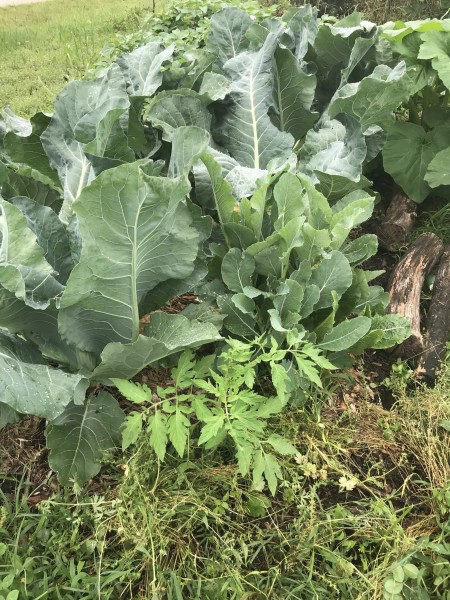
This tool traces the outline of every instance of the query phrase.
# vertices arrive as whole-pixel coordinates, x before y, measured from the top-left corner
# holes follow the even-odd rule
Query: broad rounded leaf
[[[68,485],[72,481],[79,485],[83,484],[93,477],[100,471],[102,458],[106,452],[115,448],[120,444],[120,429],[125,416],[116,399],[103,390],[96,396],[90,395],[83,406],[72,404],[56,419],[49,425],[46,431],[47,446],[50,450],[49,463],[51,468],[58,473],[58,478],[61,484]]]
[[[71,401],[79,404],[83,402],[88,382],[82,375],[67,373],[62,370],[48,366],[40,353],[31,343],[6,333],[0,333],[0,397],[2,402],[19,413],[34,415],[50,420],[58,416]]]
[[[441,185],[450,186],[450,146],[442,151],[438,152],[428,165],[428,167],[424,178],[432,189]]]
[[[336,352],[347,350],[351,348],[355,344],[368,332],[371,326],[371,318],[360,316],[353,319],[344,321],[332,329],[317,346],[325,350]]]
[[[372,329],[375,331],[382,331],[382,337],[379,341],[372,345],[372,348],[377,349],[385,349],[401,343],[407,339],[411,334],[411,327],[409,321],[405,318],[396,314],[388,314],[384,315],[374,315],[372,322]]]
[[[217,62],[221,67],[228,59],[232,58],[249,47],[249,41],[246,35],[246,31],[252,24],[252,18],[244,11],[235,7],[227,7],[222,10],[214,14],[211,18],[211,31],[207,41],[206,48],[210,51],[218,54]]]
[[[231,291],[238,292],[243,292],[245,287],[250,286],[252,282],[251,280],[255,267],[255,262],[253,257],[248,254],[242,252],[236,248],[232,248],[225,256],[222,262],[222,279]]]
[[[150,324],[134,343],[127,344],[113,343],[107,345],[101,355],[101,363],[92,373],[92,379],[101,379],[115,377],[125,379],[131,378],[148,365],[187,348],[195,348],[204,344],[220,340],[221,338],[216,327],[206,322],[192,321],[181,315],[171,315],[161,312],[156,312],[151,315]]]
[[[163,77],[161,69],[163,63],[171,58],[175,48],[173,44],[166,49],[158,42],[151,42],[138,48],[132,52],[124,55],[116,60],[129,84],[128,90],[131,96],[151,96],[161,85]]]
[[[320,129],[309,131],[299,154],[299,170],[318,182],[321,174],[340,178],[344,177],[352,181],[359,181],[362,173],[362,166],[366,156],[367,148],[360,126],[356,120],[350,117],[341,115],[341,120],[327,120]]]
[[[326,308],[332,305],[333,301],[333,297],[332,292],[336,292],[339,298],[352,284],[352,270],[346,257],[340,251],[332,251],[328,258],[324,258],[318,268],[312,272],[309,285],[314,285],[318,287],[320,296],[315,308]]]
[[[450,89],[450,35],[449,31],[433,31],[421,33],[422,42],[418,56],[419,59],[431,59],[432,65],[438,73],[440,78],[449,91]]]
[[[201,234],[193,227],[193,220],[189,208],[183,201],[188,190],[185,180],[146,176],[139,164],[128,164],[102,173],[90,186],[84,189],[74,208],[78,217],[82,241],[82,251],[79,264],[73,269],[62,298],[59,321],[60,331],[64,338],[81,349],[98,353],[110,342],[130,343],[136,340],[139,334],[139,302],[158,284],[169,279],[182,279],[190,276],[194,269]]]
[[[362,131],[366,132],[372,125],[384,126],[389,119],[391,114],[403,101],[407,100],[410,93],[411,81],[406,71],[405,65],[402,61],[392,69],[385,65],[378,65],[371,74],[358,83],[350,83],[343,86],[337,93],[331,103],[328,110],[330,117],[333,117],[340,113],[345,113],[353,117],[360,123]]]
[[[382,151],[384,168],[403,189],[406,194],[416,202],[420,203],[427,197],[431,190],[425,178],[429,164],[436,154],[450,145],[450,127],[440,127],[427,132],[420,126],[409,122],[398,122],[390,126],[386,143]]]
[[[176,130],[181,127],[188,126],[196,126],[209,132],[211,124],[211,114],[206,107],[209,101],[193,90],[185,89],[179,89],[174,91],[165,91],[158,94],[151,102],[146,112],[146,119],[150,121],[154,127],[161,128],[163,132],[163,139],[167,141],[171,141]]]
[[[289,132],[296,141],[302,138],[318,119],[319,113],[311,111],[317,80],[315,74],[308,73],[303,69],[301,64],[291,51],[285,48],[278,48],[275,53],[275,96],[278,112],[274,119],[275,123],[281,131]]]
[[[273,74],[272,70],[273,56],[278,43],[275,34],[269,34],[263,46],[255,52],[245,51],[225,63],[224,68],[225,75],[231,80],[230,93],[225,103],[217,102],[216,115],[216,126],[213,131],[213,137],[227,149],[231,156],[243,166],[264,170],[272,159],[288,160],[295,141],[290,134],[282,132],[271,122],[268,112],[273,100]]]

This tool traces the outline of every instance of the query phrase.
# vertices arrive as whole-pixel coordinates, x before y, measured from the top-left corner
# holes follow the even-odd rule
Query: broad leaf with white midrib
[[[227,61],[223,68],[225,74],[231,80],[229,100],[223,103],[216,103],[217,126],[213,131],[213,137],[243,166],[264,170],[272,159],[287,160],[290,155],[294,142],[293,138],[290,134],[280,131],[271,121],[268,115],[268,111],[273,101],[273,58],[277,43],[275,34],[269,34],[263,46],[256,52],[246,51]]]
[[[87,154],[121,160],[134,160],[135,154],[128,146],[127,138],[128,116],[130,101],[126,91],[126,84],[118,65],[112,65],[100,78],[90,81],[75,81],[68,84],[55,101],[55,112],[49,125],[41,137],[44,148],[50,160],[51,166],[57,170],[64,190],[64,202],[60,217],[66,224],[72,215],[72,204],[79,196],[82,190],[96,175]]]
[[[129,344],[113,343],[107,345],[101,355],[101,364],[93,371],[92,379],[101,379],[113,377],[128,379],[135,375],[148,365],[187,348],[195,348],[204,344],[220,340],[221,338],[215,326],[210,323],[191,320],[181,315],[171,315],[161,312],[156,312],[151,315],[150,324],[144,329],[144,335],[140,335],[134,342]]]
[[[0,199],[0,286],[13,293],[27,304],[35,308],[44,309],[49,305],[50,300],[61,294],[64,287],[53,276],[53,271],[52,267],[45,258],[43,250],[39,244],[36,235],[28,226],[26,218],[18,208],[12,204]]]
[[[79,264],[73,269],[62,298],[59,320],[60,332],[66,340],[81,349],[99,354],[109,342],[134,342],[139,334],[139,302],[158,284],[169,279],[182,279],[192,274],[200,240],[199,232],[192,225],[192,218],[189,209],[183,201],[189,189],[185,179],[173,179],[145,175],[139,164],[126,164],[102,173],[91,185],[84,189],[74,208],[78,218],[82,241],[82,250]]]
[[[96,475],[100,470],[100,462],[106,452],[118,446],[120,442],[120,428],[124,419],[124,415],[117,402],[109,393],[102,391],[96,396],[90,395],[84,405],[78,406],[71,403],[60,417],[51,423],[46,431],[47,445],[50,450],[49,464],[58,474],[59,481],[64,485],[68,485],[72,481],[81,485]]]
[[[151,42],[127,54],[121,56],[117,61],[125,77],[129,81],[128,91],[130,95],[139,97],[150,96],[161,86],[163,75],[161,69],[164,62],[170,59],[175,49],[174,44],[165,49],[159,42]]]

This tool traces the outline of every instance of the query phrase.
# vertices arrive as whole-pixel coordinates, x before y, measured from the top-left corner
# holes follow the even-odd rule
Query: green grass
[[[127,33],[136,29],[142,17],[151,10],[152,0],[72,0],[68,1],[50,0],[44,3],[4,8],[0,8],[0,51],[1,69],[0,108],[8,105],[21,116],[30,116],[39,110],[52,111],[53,100],[68,80],[83,78],[86,72],[98,59],[101,48],[114,38],[115,32]]]
[[[301,453],[296,459],[286,457],[282,470],[285,479],[274,498],[266,491],[253,490],[248,480],[240,477],[230,448],[205,452],[193,447],[189,456],[181,460],[173,454],[162,464],[158,464],[145,433],[134,450],[115,457],[96,481],[78,496],[54,486],[49,498],[32,504],[44,489],[27,482],[28,474],[33,478],[31,461],[22,478],[7,477],[0,500],[0,591],[19,590],[21,599],[74,600],[123,599],[148,600],[412,600],[447,600],[450,576],[449,516],[450,512],[450,439],[446,429],[450,423],[450,367],[446,366],[436,388],[430,390],[419,384],[416,390],[408,392],[407,368],[390,378],[398,400],[391,412],[365,398],[363,383],[358,387],[353,410],[343,410],[336,401],[329,403],[322,398],[312,399],[308,409],[294,408],[272,421],[271,428],[294,442]],[[385,585],[405,567],[419,570],[419,579],[406,578],[400,596],[384,594]],[[20,425],[11,439],[27,438]],[[354,393],[347,383],[343,382],[343,394]]]

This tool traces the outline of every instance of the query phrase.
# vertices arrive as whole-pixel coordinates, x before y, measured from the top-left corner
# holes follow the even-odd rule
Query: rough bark
[[[440,365],[445,355],[445,346],[450,337],[450,246],[447,246],[441,258],[434,285],[431,305],[428,313],[426,327],[426,332],[424,336],[424,351],[421,357],[417,370],[418,374],[434,381],[436,378]]]
[[[411,200],[401,190],[395,192],[391,200],[384,219],[377,229],[377,233],[380,245],[390,251],[394,251],[406,244],[409,233],[412,231],[416,216],[416,204]]]
[[[434,233],[424,233],[415,240],[407,254],[402,258],[393,271],[388,288],[390,299],[387,312],[399,314],[407,318],[411,325],[412,335],[398,347],[396,353],[401,356],[409,358],[421,354],[424,347],[420,324],[420,298],[424,280],[440,257],[443,251],[443,243]]]

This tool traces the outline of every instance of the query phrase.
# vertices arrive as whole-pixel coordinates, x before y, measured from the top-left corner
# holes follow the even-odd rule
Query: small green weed
[[[182,354],[177,368],[172,371],[173,385],[157,388],[156,402],[152,402],[152,392],[147,386],[116,379],[112,380],[123,395],[136,404],[152,403],[140,412],[132,412],[126,419],[123,431],[123,449],[127,448],[137,440],[145,425],[150,438],[150,445],[160,460],[164,461],[169,441],[182,459],[188,449],[194,415],[201,427],[195,434],[198,445],[206,450],[213,450],[230,441],[234,446],[240,474],[244,476],[252,472],[254,489],[262,490],[265,481],[273,495],[283,475],[276,455],[287,456],[296,454],[296,448],[280,435],[266,435],[267,420],[282,411],[289,398],[289,376],[281,364],[289,354],[295,359],[300,371],[309,382],[321,387],[320,368],[334,368],[311,343],[297,344],[287,349],[280,349],[273,338],[268,344],[259,339],[252,344],[230,339],[225,350],[218,358],[217,369],[212,369],[217,357],[211,355],[195,362],[193,351],[187,351]],[[258,370],[267,364],[277,395],[268,397],[254,391]]]
[[[421,216],[421,222],[420,226],[415,228],[413,232],[413,240],[423,233],[432,232],[442,239],[445,244],[450,244],[450,204],[446,203],[444,206],[432,211],[423,213]]]
[[[23,478],[17,485],[13,497],[0,491],[0,592],[0,597],[38,600],[44,599],[77,600],[117,599],[132,575],[128,567],[120,561],[120,546],[111,545],[110,519],[115,515],[117,502],[94,495],[81,499],[56,494],[50,500],[39,503],[36,509],[31,509],[27,502],[35,492]]]

